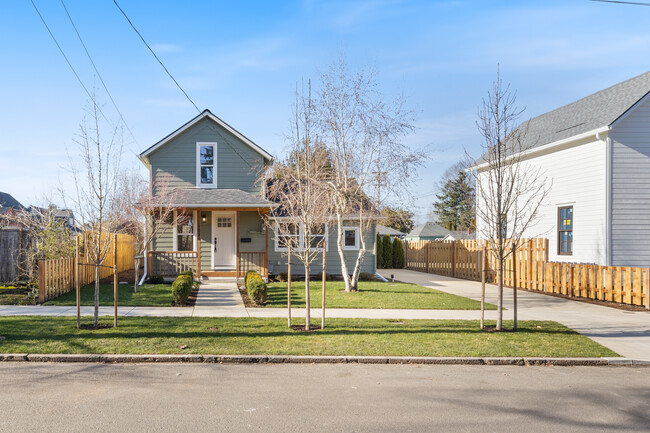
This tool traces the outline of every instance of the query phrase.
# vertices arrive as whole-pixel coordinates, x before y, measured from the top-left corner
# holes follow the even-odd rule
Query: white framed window
[[[210,188],[211,187],[217,187],[217,142],[197,142],[197,154],[196,159],[197,163],[196,174],[196,183],[198,187]]]
[[[174,225],[173,242],[173,251],[196,251],[196,223],[195,225],[196,217],[196,212],[184,212],[178,213],[174,210],[174,219],[177,223]]]
[[[360,231],[359,227],[343,227],[343,240],[344,250],[360,250]]]
[[[294,223],[275,222],[275,244],[274,248],[276,252],[284,252],[289,251],[287,247],[290,242],[293,248],[304,249],[308,244],[311,251],[322,251],[322,244],[324,240],[326,252],[328,249],[328,224],[320,224],[314,230],[314,234],[310,235],[310,239],[306,241],[304,231],[304,225],[298,225]],[[281,227],[283,233],[279,232]]]

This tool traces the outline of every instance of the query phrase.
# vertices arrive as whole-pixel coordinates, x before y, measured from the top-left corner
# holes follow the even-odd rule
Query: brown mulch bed
[[[266,306],[264,305],[259,305],[253,302],[248,295],[245,286],[242,284],[237,284],[238,288],[239,291],[243,301],[246,308],[263,308]]]
[[[194,285],[191,293],[186,304],[183,306],[188,307],[192,307],[195,305],[198,295],[200,287],[200,285]]]

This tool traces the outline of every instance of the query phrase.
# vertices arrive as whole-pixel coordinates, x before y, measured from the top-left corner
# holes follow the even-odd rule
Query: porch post
[[[197,228],[197,263],[196,270],[197,276],[200,282],[202,280],[201,263],[201,227],[203,210],[199,208],[196,220]]]
[[[236,245],[236,277],[237,279],[240,275],[240,246],[239,248],[240,241],[239,243],[240,237],[239,226],[240,216],[240,212],[238,209],[236,212],[236,241],[235,239]]]

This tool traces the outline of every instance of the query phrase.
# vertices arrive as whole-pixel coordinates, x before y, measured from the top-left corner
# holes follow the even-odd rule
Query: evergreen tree
[[[383,253],[383,263],[385,268],[390,268],[392,265],[392,255],[393,251],[391,239],[389,235],[384,235],[382,240],[383,248],[382,247]]]
[[[380,234],[378,232],[377,236],[376,245],[376,250],[377,250],[376,254],[377,268],[382,269],[384,268],[384,257],[383,244],[383,240]]]
[[[404,233],[410,232],[414,226],[413,220],[414,216],[413,212],[404,209],[398,208],[385,207],[382,211],[382,219],[380,220],[380,224],[394,229]]]
[[[393,241],[393,268],[400,269],[404,267],[404,263],[405,259],[404,250],[403,244],[399,238],[395,238]]]
[[[437,201],[433,204],[438,223],[442,226],[449,230],[464,230],[474,228],[475,224],[475,191],[466,172],[463,170],[457,172],[456,176],[447,180],[442,189],[441,193],[436,195]]]

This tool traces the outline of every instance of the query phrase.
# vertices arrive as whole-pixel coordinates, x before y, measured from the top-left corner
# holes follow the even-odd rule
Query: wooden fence
[[[588,264],[548,262],[548,239],[522,239],[517,246],[516,253],[510,255],[505,262],[504,277],[504,286],[513,287],[516,279],[517,287],[539,292],[556,294],[568,297],[583,298],[640,306],[650,309],[650,268],[644,268],[600,266]],[[491,246],[486,241],[468,240],[459,241],[425,241],[405,242],[405,269],[444,275],[459,278],[480,281],[482,264],[482,250],[489,251]],[[486,282],[497,283],[497,261],[493,254],[486,254]],[[508,240],[507,247],[512,249],[512,243]]]
[[[39,293],[38,302],[44,302],[69,292],[75,289],[75,258],[63,258],[59,259],[43,260],[39,261]],[[135,243],[135,237],[130,235],[117,234],[117,268],[118,272],[134,269]],[[79,257],[78,267],[79,283],[80,287],[95,282],[95,267],[87,253],[82,252]],[[115,262],[113,251],[113,241],[104,262],[100,268],[99,273],[100,280],[112,275]],[[80,234],[80,239],[84,238]]]

